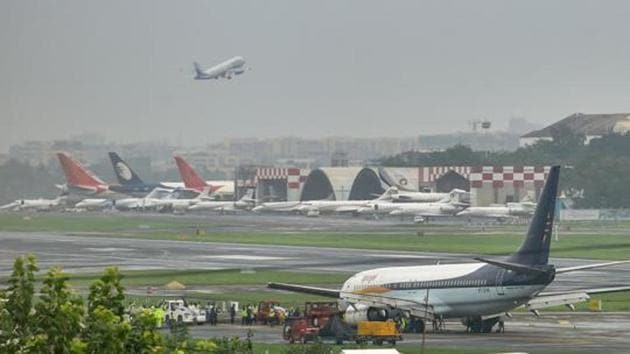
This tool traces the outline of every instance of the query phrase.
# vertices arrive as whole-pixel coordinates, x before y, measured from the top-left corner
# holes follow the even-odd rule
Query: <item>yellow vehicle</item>
[[[357,327],[357,343],[364,343],[370,340],[377,345],[381,345],[385,341],[389,342],[393,345],[395,345],[397,340],[403,339],[402,338],[395,322],[393,321],[359,321]]]

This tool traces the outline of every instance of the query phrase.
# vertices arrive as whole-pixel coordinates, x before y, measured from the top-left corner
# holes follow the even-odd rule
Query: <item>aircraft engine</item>
[[[383,308],[369,307],[363,304],[357,304],[353,306],[348,306],[346,310],[344,315],[344,319],[348,324],[355,325],[362,321],[386,321],[389,317],[389,311]]]

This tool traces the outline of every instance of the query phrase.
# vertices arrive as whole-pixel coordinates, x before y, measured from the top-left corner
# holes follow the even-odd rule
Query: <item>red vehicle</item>
[[[297,342],[306,343],[314,340],[319,337],[333,337],[338,341],[345,338],[330,330],[331,321],[339,320],[339,310],[336,302],[306,302],[303,315],[299,317],[288,318],[283,329],[283,338],[291,343]]]
[[[261,301],[258,305],[258,309],[256,315],[256,322],[262,324],[278,325],[283,323],[286,317],[286,313],[285,309],[281,307],[279,302],[275,300],[267,300],[265,301]]]

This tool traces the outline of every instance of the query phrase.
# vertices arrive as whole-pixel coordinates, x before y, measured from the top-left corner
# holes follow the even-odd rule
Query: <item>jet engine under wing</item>
[[[534,311],[540,309],[563,305],[571,306],[571,305],[589,300],[591,294],[611,293],[613,292],[630,291],[630,286],[621,286],[617,287],[598,288],[590,289],[581,289],[565,291],[547,292],[542,292],[523,305],[529,310]]]
[[[301,293],[323,296],[326,297],[339,298],[340,290],[331,289],[316,287],[299,285],[282,283],[268,283],[267,287],[273,289],[283,290]]]
[[[341,292],[340,294],[342,302],[343,301],[356,304],[362,304],[374,307],[381,308],[391,309],[393,308],[408,312],[411,316],[428,319],[433,319],[433,313],[432,306],[428,306],[423,303],[414,301],[391,297],[381,295],[361,294],[353,292]]]

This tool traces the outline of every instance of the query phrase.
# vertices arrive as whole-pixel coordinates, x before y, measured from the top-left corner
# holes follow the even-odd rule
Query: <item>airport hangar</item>
[[[257,199],[264,201],[300,201],[325,199],[334,200],[358,200],[373,199],[384,192],[389,186],[394,186],[401,190],[414,191],[448,192],[456,188],[470,192],[470,198],[472,206],[485,206],[525,200],[537,200],[545,181],[549,166],[434,166],[432,167],[323,167],[311,170],[296,168],[256,168],[254,186],[255,184]]]

